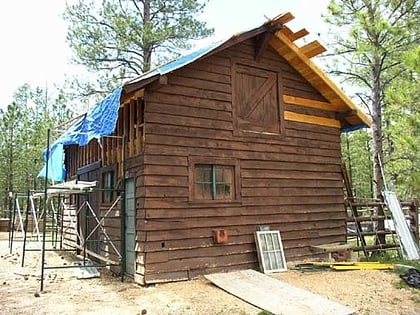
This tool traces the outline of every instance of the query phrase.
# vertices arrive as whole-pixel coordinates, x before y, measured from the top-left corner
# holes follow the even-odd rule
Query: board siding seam
[[[293,112],[285,111],[284,114],[284,119],[286,120],[305,123],[318,125],[336,128],[341,128],[341,124],[338,120],[322,117],[308,115],[295,113]]]

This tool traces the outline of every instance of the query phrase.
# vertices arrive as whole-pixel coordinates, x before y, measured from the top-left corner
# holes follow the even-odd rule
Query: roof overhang
[[[212,44],[197,50],[180,58],[158,67],[124,84],[122,98],[128,98],[138,90],[155,81],[167,74],[200,59],[213,55],[234,45],[254,37],[256,41],[255,59],[258,61],[265,48],[269,45],[281,56],[316,89],[327,101],[327,106],[325,109],[336,112],[336,119],[339,121],[342,132],[350,131],[366,127],[370,127],[371,121],[368,117],[315,63],[311,61],[311,58],[320,54],[327,50],[316,40],[301,47],[296,46],[295,41],[309,34],[305,28],[294,33],[290,28],[284,25],[295,18],[291,13],[284,13],[256,28],[240,33],[236,34],[229,38]]]
[[[331,104],[331,108],[337,112],[337,118],[341,123],[343,132],[371,126],[371,119],[355,104],[311,59],[313,57],[327,50],[316,40],[299,48],[294,42],[298,39],[309,34],[305,29],[293,33],[287,26],[283,25],[282,29],[274,34],[270,41],[270,45],[298,71],[313,87],[317,89],[326,100]],[[284,15],[289,17],[288,21],[294,18],[289,12]],[[276,23],[276,19],[272,19],[272,23]]]

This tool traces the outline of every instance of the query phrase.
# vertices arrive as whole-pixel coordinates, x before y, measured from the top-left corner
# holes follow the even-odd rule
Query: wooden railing
[[[366,250],[370,252],[392,248],[398,248],[398,235],[396,235],[393,226],[391,215],[385,204],[379,200],[371,199],[349,198],[346,200],[347,210],[347,238],[349,239],[357,237],[359,241],[366,236],[374,236],[373,243],[368,244],[365,249],[361,246],[356,247],[355,250]],[[417,241],[419,241],[419,222],[418,218],[419,210],[419,204],[414,200],[409,202],[401,202],[402,208],[407,220],[410,224],[410,228]],[[354,209],[357,209],[358,216],[354,216]]]

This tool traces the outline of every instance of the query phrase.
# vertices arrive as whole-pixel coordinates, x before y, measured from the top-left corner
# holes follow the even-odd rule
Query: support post
[[[12,234],[12,216],[14,212],[13,211],[13,196],[12,192],[9,191],[8,194],[8,210],[9,208],[8,215],[9,221],[8,223],[9,249],[11,248]]]
[[[21,266],[24,267],[25,256],[26,248],[27,235],[28,227],[29,211],[29,197],[30,192],[28,189],[27,200],[26,211],[24,225],[24,237],[23,242],[22,257]]]
[[[44,201],[43,222],[43,230],[42,243],[41,274],[41,279],[40,290],[42,293],[44,286],[44,282],[45,260],[45,253],[46,231],[46,217],[47,219],[46,212],[47,207],[48,185],[48,170],[50,154],[50,129],[48,129],[47,132],[47,144],[46,165],[45,171],[44,192]]]
[[[125,171],[126,173],[125,166],[125,138],[123,135],[122,140],[122,176],[121,203],[121,209],[120,213],[121,219],[121,266],[120,270],[121,276],[121,282],[123,282],[126,269],[126,252],[125,231],[126,227],[125,222],[125,211],[126,201],[125,188],[126,190],[125,183]]]
[[[12,254],[13,248],[14,234],[15,228],[16,210],[16,204],[17,194],[15,194],[15,196],[13,204],[13,212],[11,228],[11,234],[9,248],[10,248],[9,253]]]

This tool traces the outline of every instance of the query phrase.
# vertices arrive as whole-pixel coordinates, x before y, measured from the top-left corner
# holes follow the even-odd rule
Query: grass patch
[[[397,265],[402,265],[412,267],[420,271],[420,261],[406,260],[399,257],[398,252],[393,250],[389,250],[391,251],[386,251],[373,254],[366,260],[371,261],[378,261],[382,263],[385,263]],[[400,279],[392,283],[393,286],[398,289],[406,289],[410,290],[414,293],[420,294],[420,288],[415,288],[411,286],[406,282],[402,279]],[[392,271],[399,275],[405,274],[408,270],[405,268],[397,268]],[[415,298],[419,301],[414,303],[420,303],[420,298]]]
[[[411,299],[414,303],[419,304],[420,304],[420,296],[414,296],[412,297],[411,298]]]
[[[401,259],[395,251],[384,251],[386,252],[372,254],[372,256],[368,258],[368,261],[378,261],[382,263],[398,264],[403,265],[410,266],[419,270],[420,270],[420,261],[416,261],[410,260]],[[398,269],[395,271],[400,274],[405,272],[404,270]]]

